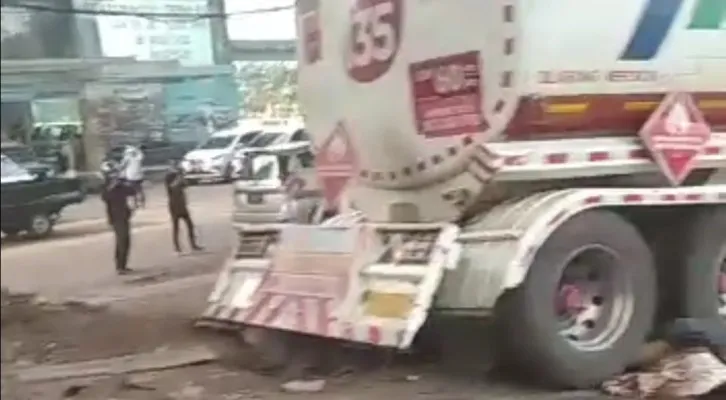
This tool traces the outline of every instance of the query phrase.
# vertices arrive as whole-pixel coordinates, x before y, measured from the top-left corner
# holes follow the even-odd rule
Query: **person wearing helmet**
[[[136,195],[134,189],[124,183],[117,165],[109,161],[102,164],[102,173],[104,178],[104,182],[102,190],[102,199],[106,206],[107,221],[112,228],[114,233],[115,243],[115,266],[118,274],[123,275],[132,271],[127,266],[131,242],[130,221],[132,213],[129,203],[129,198]]]

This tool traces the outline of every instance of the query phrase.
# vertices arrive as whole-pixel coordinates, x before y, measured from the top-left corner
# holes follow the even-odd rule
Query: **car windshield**
[[[280,137],[281,137],[282,133],[278,132],[268,132],[260,135],[254,140],[249,143],[250,147],[265,147],[271,144],[275,141]]]
[[[26,163],[31,162],[35,160],[35,156],[30,148],[21,146],[13,147],[2,148],[2,153],[17,163]]]
[[[213,136],[208,139],[204,144],[199,147],[201,149],[223,149],[228,147],[232,143],[236,136]]]

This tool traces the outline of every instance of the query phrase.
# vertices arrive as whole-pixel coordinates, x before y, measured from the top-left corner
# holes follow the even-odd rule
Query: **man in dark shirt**
[[[116,168],[112,166],[108,170],[104,171],[104,185],[102,193],[102,198],[106,205],[107,220],[113,229],[115,238],[115,263],[117,273],[122,275],[131,272],[127,265],[131,242],[130,227],[130,221],[132,212],[129,206],[129,198],[135,196],[135,191],[127,185],[123,183]]]
[[[176,252],[181,252],[178,237],[180,220],[184,221],[186,225],[190,245],[194,251],[203,249],[197,245],[195,235],[194,225],[189,213],[185,191],[185,185],[183,173],[177,160],[172,160],[170,169],[165,178],[165,184],[168,197],[168,205],[173,227],[173,242]]]

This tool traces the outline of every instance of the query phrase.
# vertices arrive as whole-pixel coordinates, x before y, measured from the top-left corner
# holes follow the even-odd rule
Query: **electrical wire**
[[[124,16],[154,19],[160,18],[179,19],[226,19],[231,17],[248,15],[265,14],[294,9],[293,5],[264,8],[240,11],[229,13],[194,13],[160,12],[139,12],[129,11],[101,10],[67,7],[56,7],[37,4],[29,4],[20,2],[15,4],[8,4],[7,7],[18,8],[29,11],[46,12],[64,14],[102,16]]]

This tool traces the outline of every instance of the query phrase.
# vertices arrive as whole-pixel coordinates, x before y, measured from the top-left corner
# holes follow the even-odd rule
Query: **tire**
[[[33,215],[32,215],[28,222],[27,231],[29,237],[36,239],[44,238],[51,234],[54,226],[54,223],[50,217],[50,215],[45,213],[38,213]]]
[[[504,295],[495,309],[495,325],[500,343],[500,361],[520,372],[525,372],[540,383],[554,388],[579,389],[592,387],[622,371],[634,360],[652,327],[656,310],[657,288],[655,268],[651,250],[635,227],[617,214],[609,211],[593,210],[574,216],[557,229],[537,252],[522,285]],[[603,341],[589,347],[561,334],[562,324],[555,309],[555,296],[564,289],[560,281],[576,254],[595,254],[603,264],[597,268],[597,275],[606,272],[617,278],[599,279],[588,272],[584,280],[593,287],[592,282],[619,280],[623,285],[616,297],[614,289],[609,297],[622,300],[611,304],[612,309],[605,313],[607,326],[615,327],[605,331]],[[589,308],[607,310],[608,294],[593,295]],[[630,307],[618,308],[624,298],[631,298]],[[597,318],[588,332],[601,329]]]
[[[722,268],[726,269],[726,218],[726,207],[721,206],[706,209],[699,213],[692,222],[687,232],[682,238],[684,247],[680,253],[681,257],[678,263],[682,283],[680,301],[682,316],[717,321],[714,325],[718,327],[720,335],[726,335],[726,318],[723,314],[719,315],[718,289],[717,280],[720,272],[726,273]]]
[[[185,181],[186,185],[191,186],[198,184],[198,180],[194,179],[185,179]]]
[[[233,175],[234,171],[233,166],[229,163],[228,163],[225,168],[223,175],[222,182],[225,183],[229,183],[233,181]]]

